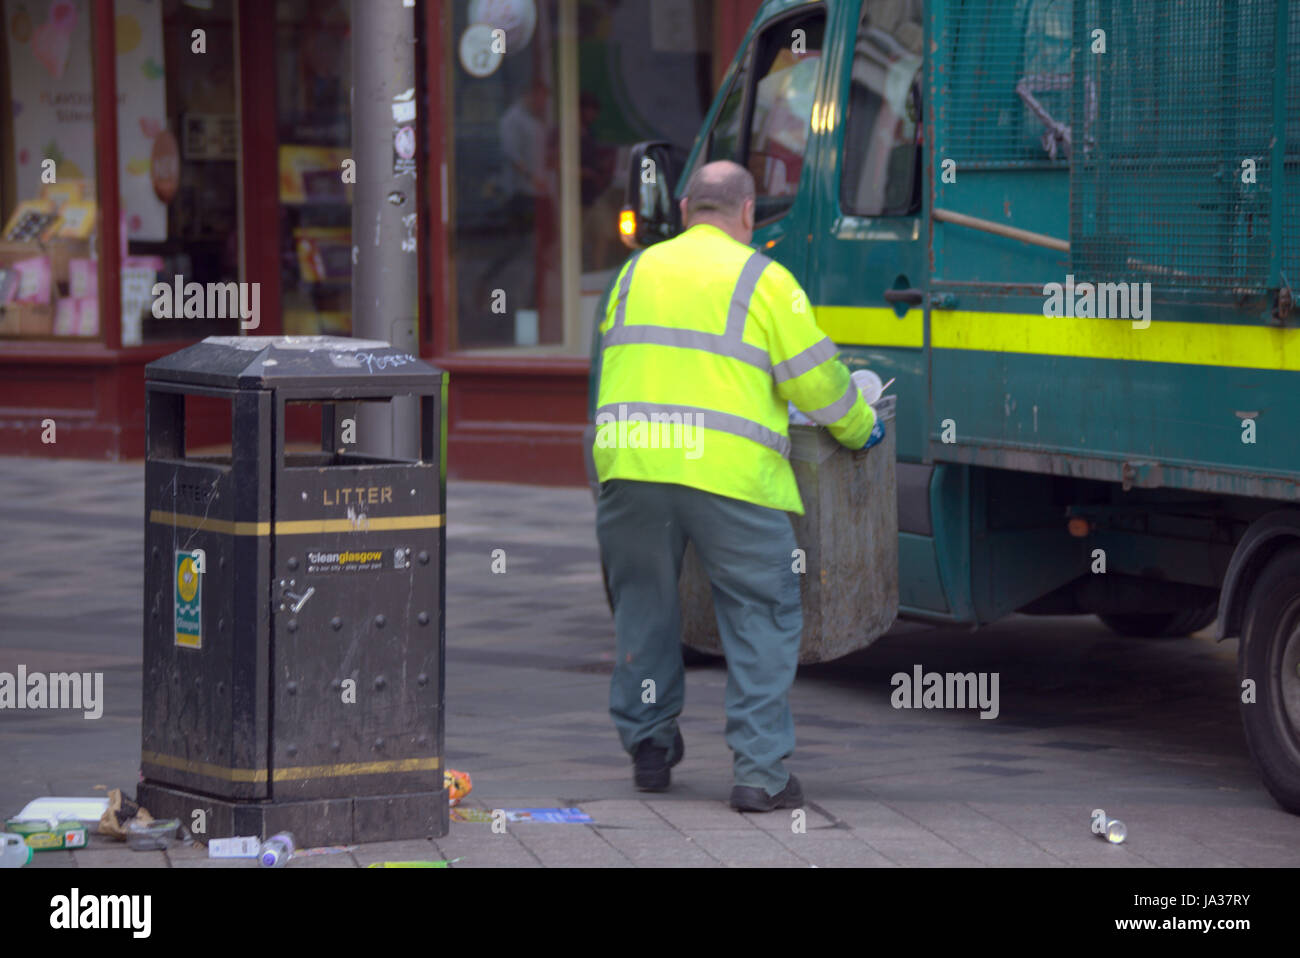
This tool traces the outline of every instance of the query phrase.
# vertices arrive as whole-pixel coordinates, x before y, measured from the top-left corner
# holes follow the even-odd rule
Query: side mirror
[[[670,238],[681,230],[680,212],[674,198],[675,188],[685,157],[684,152],[663,141],[649,141],[634,145],[629,156],[624,205],[619,224],[620,239],[630,248],[640,248]]]

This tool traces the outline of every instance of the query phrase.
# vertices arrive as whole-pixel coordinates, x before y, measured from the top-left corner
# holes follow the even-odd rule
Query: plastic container
[[[164,819],[144,823],[133,821],[126,827],[128,848],[139,851],[164,850],[169,847],[180,826],[180,819]]]
[[[22,821],[11,819],[6,822],[5,827],[7,832],[19,835],[33,851],[65,850],[86,847],[88,840],[88,829],[80,822],[72,817],[61,819],[27,820]]]
[[[294,840],[292,834],[288,832],[280,832],[268,839],[262,844],[259,857],[259,861],[263,867],[284,867],[293,855],[295,848]]]
[[[867,369],[857,369],[850,376],[868,404],[875,404],[880,398],[883,392],[883,386],[880,377],[872,371]]]
[[[0,832],[0,868],[21,868],[31,861],[33,850],[25,842],[23,836],[7,832]]]
[[[48,819],[58,821],[76,820],[92,826],[98,822],[109,807],[109,799],[105,797],[43,797],[30,801],[14,818],[20,820]]]

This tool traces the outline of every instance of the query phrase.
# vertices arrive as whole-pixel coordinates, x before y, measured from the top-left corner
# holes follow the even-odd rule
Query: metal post
[[[351,27],[353,48],[352,155],[356,165],[352,222],[353,266],[352,325],[354,338],[383,340],[412,355],[418,355],[417,333],[418,295],[417,251],[415,7],[414,1],[376,3],[371,0],[353,0]],[[414,459],[419,455],[418,404],[414,396],[393,398],[391,411],[375,404],[362,404],[357,418],[357,450],[366,454]]]

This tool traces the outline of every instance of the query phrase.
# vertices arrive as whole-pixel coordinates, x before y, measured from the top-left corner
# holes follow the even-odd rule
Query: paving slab
[[[794,867],[809,867],[809,863],[789,848],[762,830],[733,828],[701,830],[694,835],[695,842],[706,853],[729,866]]]

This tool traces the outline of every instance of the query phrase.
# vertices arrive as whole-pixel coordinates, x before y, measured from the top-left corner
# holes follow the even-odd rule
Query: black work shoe
[[[730,805],[738,811],[765,812],[777,809],[792,809],[802,806],[804,799],[801,784],[795,775],[791,774],[785,788],[775,796],[768,794],[763,788],[750,786],[733,786],[730,798]]]
[[[679,729],[674,740],[675,759],[668,761],[669,749],[655,745],[652,740],[646,739],[638,744],[634,757],[634,779],[636,787],[643,791],[659,792],[666,791],[671,785],[671,768],[680,762],[684,754],[684,742]]]

